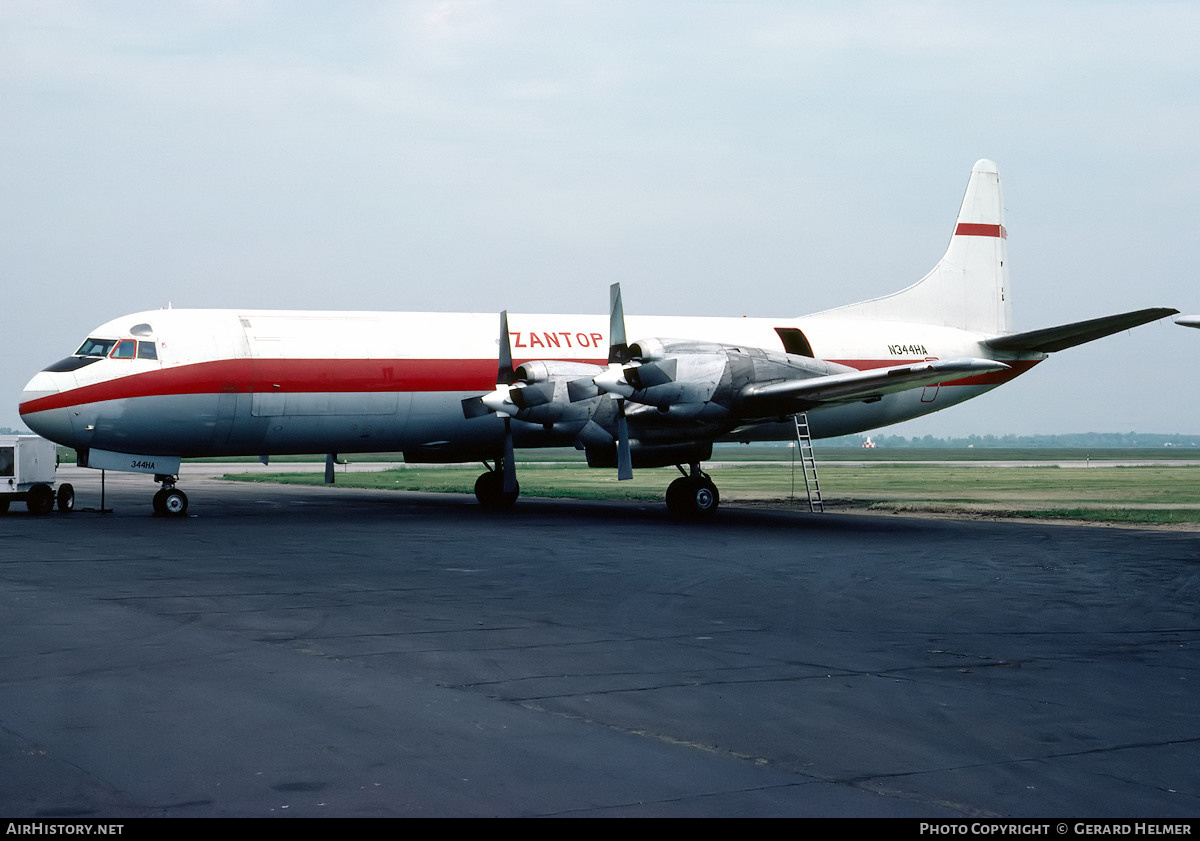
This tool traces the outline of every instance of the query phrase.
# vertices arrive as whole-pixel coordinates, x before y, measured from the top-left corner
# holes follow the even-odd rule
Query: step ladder
[[[823,513],[823,504],[817,472],[817,467],[808,423],[807,414],[802,412],[795,415],[794,419],[796,428],[797,444],[799,450],[810,510],[814,513]]]

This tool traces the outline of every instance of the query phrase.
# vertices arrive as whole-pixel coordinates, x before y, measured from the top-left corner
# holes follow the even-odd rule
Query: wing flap
[[[936,360],[794,380],[783,380],[746,386],[739,395],[753,410],[788,413],[804,410],[821,404],[854,402],[875,399],[887,394],[956,380],[1010,368],[1005,363],[981,358],[963,358],[948,360]]]
[[[1050,353],[1088,342],[1175,314],[1180,311],[1172,308],[1149,308],[1141,310],[1077,322],[1026,332],[1009,334],[986,340],[983,343],[994,350]]]

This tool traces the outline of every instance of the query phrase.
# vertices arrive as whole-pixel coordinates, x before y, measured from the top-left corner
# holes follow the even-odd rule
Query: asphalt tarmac
[[[725,506],[713,524],[674,523],[661,505],[523,499],[511,512],[489,513],[464,496],[234,484],[184,477],[192,508],[183,520],[150,517],[150,478],[108,476],[103,514],[95,473],[64,471],[77,486],[79,511],[34,518],[18,504],[0,523],[0,817],[274,816],[671,816],[1200,817],[1200,533],[771,511]]]

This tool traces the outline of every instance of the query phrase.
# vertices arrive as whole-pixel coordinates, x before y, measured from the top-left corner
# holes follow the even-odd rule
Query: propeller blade
[[[593,381],[594,380],[590,377],[580,379],[567,382],[567,390],[569,399],[572,403],[599,397],[600,391]]]
[[[510,399],[517,408],[524,409],[547,404],[553,401],[555,388],[553,382],[543,382],[512,388],[509,393]]]
[[[465,398],[461,401],[465,419],[471,419],[483,416],[489,414],[491,410],[485,405],[481,396]]]
[[[618,363],[624,363],[630,359],[625,329],[620,284],[615,283],[610,286],[610,325],[609,332],[610,344],[608,360],[609,364]]]
[[[630,366],[624,369],[626,380],[639,391],[657,386],[664,385],[675,381],[677,370],[677,361],[674,357],[660,362],[646,363],[634,366]]]
[[[591,448],[604,449],[613,445],[615,440],[612,434],[594,420],[589,419],[578,435],[575,443],[576,449],[587,449]]]
[[[512,385],[516,380],[516,374],[513,364],[507,314],[506,310],[500,313],[500,329],[498,369],[496,384]]]
[[[511,494],[518,490],[516,475],[513,439],[511,428],[511,419],[505,416],[504,421],[505,433],[502,472],[502,489],[505,494]]]
[[[620,400],[616,402],[618,407],[617,424],[617,452],[618,480],[628,480],[633,478],[632,463],[628,430],[628,423],[624,411],[624,401]]]

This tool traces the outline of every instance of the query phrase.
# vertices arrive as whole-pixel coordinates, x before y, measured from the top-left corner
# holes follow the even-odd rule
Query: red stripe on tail
[[[1004,226],[996,224],[972,223],[959,223],[956,228],[955,235],[964,236],[981,236],[1007,238],[1007,232]]]

